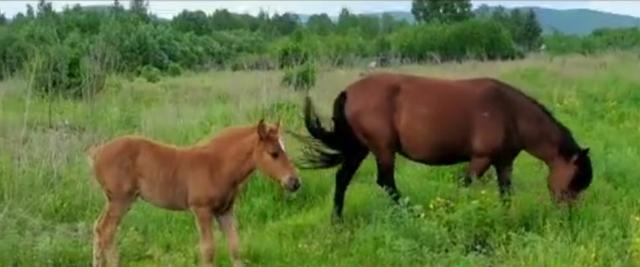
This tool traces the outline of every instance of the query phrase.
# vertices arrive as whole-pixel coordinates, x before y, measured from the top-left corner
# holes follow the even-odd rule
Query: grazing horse
[[[301,185],[296,169],[290,162],[283,145],[280,135],[280,124],[268,126],[261,119],[258,124],[241,127],[231,127],[223,130],[210,140],[190,147],[180,148],[162,144],[140,137],[126,136],[115,139],[99,147],[90,149],[90,161],[97,180],[104,192],[108,202],[95,224],[95,230],[93,266],[101,266],[108,264],[117,266],[117,250],[114,244],[114,237],[121,219],[138,197],[158,207],[169,210],[190,210],[195,216],[200,236],[200,250],[202,266],[213,266],[214,248],[213,233],[211,227],[213,216],[217,219],[221,229],[227,237],[231,256],[234,266],[242,266],[239,254],[239,244],[233,212],[233,204],[240,187],[256,168],[290,191],[296,191]]]
[[[336,174],[333,216],[341,217],[345,192],[356,170],[369,152],[374,154],[377,165],[377,183],[397,202],[400,197],[394,178],[394,162],[396,152],[413,161],[429,165],[446,165],[469,162],[463,181],[465,186],[469,185],[474,177],[481,177],[491,165],[496,169],[500,194],[507,201],[510,190],[513,161],[522,149],[546,163],[549,169],[548,187],[553,198],[559,203],[571,203],[590,185],[592,178],[592,167],[587,148],[580,148],[567,128],[557,121],[547,109],[532,98],[515,88],[498,80],[487,78],[448,80],[389,73],[376,73],[363,78],[351,84],[336,97],[333,108],[333,129],[326,129],[322,126],[309,97],[305,98],[305,126],[311,136],[301,138],[306,143],[301,167],[306,169],[325,168],[341,165]]]

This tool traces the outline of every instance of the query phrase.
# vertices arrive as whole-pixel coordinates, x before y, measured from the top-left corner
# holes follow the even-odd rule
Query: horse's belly
[[[162,208],[173,210],[183,210],[188,208],[187,195],[183,187],[171,185],[168,185],[159,181],[155,181],[155,183],[140,183],[139,197],[153,205]]]
[[[406,157],[414,161],[420,162],[425,164],[434,165],[449,165],[458,163],[468,161],[470,157],[468,155],[465,151],[457,146],[452,146],[448,148],[444,146],[439,146],[435,147],[422,147],[422,149],[402,149],[401,154]]]

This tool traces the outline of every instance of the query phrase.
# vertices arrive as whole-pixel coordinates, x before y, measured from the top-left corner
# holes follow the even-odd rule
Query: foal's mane
[[[551,111],[550,111],[543,105],[538,101],[532,97],[528,95],[522,91],[510,85],[503,82],[497,81],[499,83],[504,86],[507,90],[524,99],[535,106],[545,114],[556,127],[557,127],[561,134],[561,139],[559,145],[559,149],[560,155],[566,159],[570,158],[578,152],[580,151],[580,148],[569,129],[563,124],[555,118]]]

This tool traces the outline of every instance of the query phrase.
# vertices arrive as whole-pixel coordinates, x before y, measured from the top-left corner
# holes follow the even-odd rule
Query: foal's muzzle
[[[297,191],[300,187],[301,185],[300,180],[298,177],[292,176],[286,179],[285,187],[288,191],[293,192]]]

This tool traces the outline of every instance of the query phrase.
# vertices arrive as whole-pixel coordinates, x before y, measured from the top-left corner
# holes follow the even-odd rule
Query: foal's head
[[[283,187],[292,192],[297,190],[301,184],[296,170],[285,151],[280,132],[280,125],[279,121],[275,126],[269,126],[263,122],[265,121],[261,119],[257,126],[258,142],[254,154],[254,159],[257,164],[257,168],[262,172],[271,178],[279,182]]]
[[[570,203],[576,200],[579,194],[589,186],[592,180],[592,167],[589,155],[589,148],[579,150],[574,154],[571,157],[563,158],[560,163],[556,164],[549,176],[549,186],[556,201]]]

